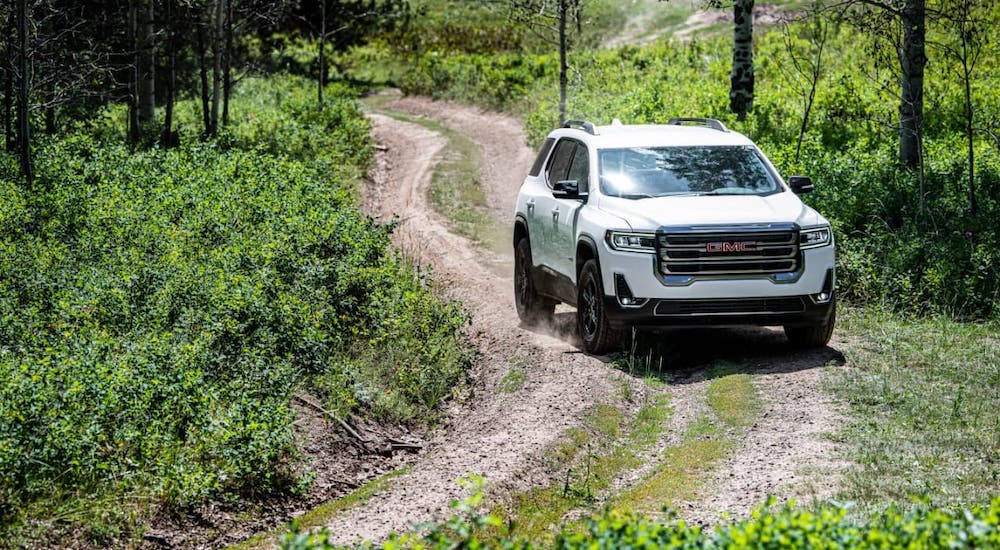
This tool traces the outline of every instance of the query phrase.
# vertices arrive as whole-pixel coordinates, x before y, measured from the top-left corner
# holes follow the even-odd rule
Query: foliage
[[[85,500],[110,494],[180,509],[212,499],[295,491],[304,473],[293,437],[291,395],[313,384],[333,410],[366,412],[394,420],[423,422],[452,390],[469,360],[457,336],[466,318],[456,304],[442,303],[432,295],[423,274],[389,252],[391,228],[363,216],[353,205],[353,180],[369,161],[368,125],[350,91],[332,87],[326,110],[311,108],[311,92],[305,81],[247,81],[234,102],[234,124],[214,142],[191,142],[170,150],[133,151],[119,143],[121,108],[43,146],[38,152],[38,179],[31,190],[13,185],[13,167],[7,158],[0,165],[0,339],[0,523],[9,529],[66,495]],[[187,136],[198,135],[197,106],[189,104],[179,111]]]
[[[964,87],[949,57],[932,50],[927,79],[923,171],[913,172],[899,167],[895,152],[898,93],[893,75],[877,71],[864,37],[848,26],[829,21],[824,67],[818,85],[801,154],[795,154],[808,89],[789,70],[792,52],[807,51],[814,32],[805,22],[788,25],[800,47],[791,49],[781,31],[769,28],[758,34],[755,106],[747,120],[739,123],[728,111],[728,79],[731,57],[729,38],[666,42],[575,53],[567,117],[608,124],[615,117],[626,123],[656,123],[677,115],[716,117],[755,140],[783,174],[808,174],[817,182],[816,193],[803,199],[833,221],[839,249],[838,288],[842,297],[857,303],[873,303],[897,310],[983,318],[1000,317],[1000,234],[994,221],[1000,218],[1000,149],[993,137],[1000,132],[996,94],[1000,81],[1000,58],[991,42],[981,56],[970,94],[978,107],[975,140],[977,211],[973,211],[967,197],[967,169],[964,136]],[[409,67],[397,79],[404,92],[459,99],[494,108],[524,112],[530,142],[537,143],[556,125],[556,60],[552,55],[508,52],[492,54],[458,51],[441,51],[410,57]],[[943,42],[945,29],[933,27],[931,38]],[[984,16],[997,17],[997,9]]]
[[[719,527],[711,531],[677,520],[656,521],[633,514],[612,510],[588,519],[585,530],[561,532],[553,544],[539,544],[530,540],[506,538],[492,544],[483,543],[483,534],[500,523],[496,517],[477,513],[475,507],[481,497],[477,494],[464,502],[452,504],[457,511],[447,522],[418,533],[392,538],[380,547],[387,550],[406,548],[413,549],[498,548],[527,550],[536,548],[575,549],[728,549],[802,548],[853,549],[910,548],[917,549],[992,548],[1000,545],[1000,497],[987,506],[957,511],[938,509],[919,503],[907,510],[893,507],[859,522],[849,520],[848,507],[826,506],[814,512],[796,508],[793,502],[777,507],[773,500],[757,508],[748,519]],[[295,532],[286,535],[282,547],[287,550],[338,549],[330,540],[330,533],[323,531],[312,535]]]

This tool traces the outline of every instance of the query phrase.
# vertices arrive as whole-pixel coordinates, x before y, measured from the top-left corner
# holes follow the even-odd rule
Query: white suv
[[[786,184],[763,153],[746,137],[711,119],[673,119],[666,125],[625,126],[616,120],[610,127],[572,120],[549,134],[518,194],[513,234],[515,253],[514,298],[521,320],[530,324],[544,320],[560,301],[577,307],[578,330],[588,353],[602,353],[617,346],[626,327],[781,325],[791,343],[802,346],[823,346],[829,341],[835,322],[835,256],[830,223],[796,196],[814,190],[810,178],[793,176]]]

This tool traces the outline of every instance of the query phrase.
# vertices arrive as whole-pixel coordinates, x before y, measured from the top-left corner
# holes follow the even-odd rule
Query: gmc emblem
[[[754,242],[715,242],[706,244],[706,253],[744,252],[756,250],[756,246]]]

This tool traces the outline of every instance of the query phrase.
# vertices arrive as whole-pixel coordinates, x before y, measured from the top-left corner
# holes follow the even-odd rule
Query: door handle
[[[560,211],[558,207],[552,210],[552,215],[553,223],[558,223]]]

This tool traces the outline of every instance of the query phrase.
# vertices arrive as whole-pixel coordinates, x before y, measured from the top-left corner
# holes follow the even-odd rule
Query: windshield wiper
[[[652,195],[645,193],[622,193],[617,195],[619,199],[620,198],[626,199],[635,200],[650,198],[656,198],[656,195]]]
[[[706,192],[699,193],[697,194],[701,196],[724,195],[745,195],[756,194],[754,193],[747,193],[742,191],[742,190],[734,192],[725,192],[727,189],[721,188]]]

